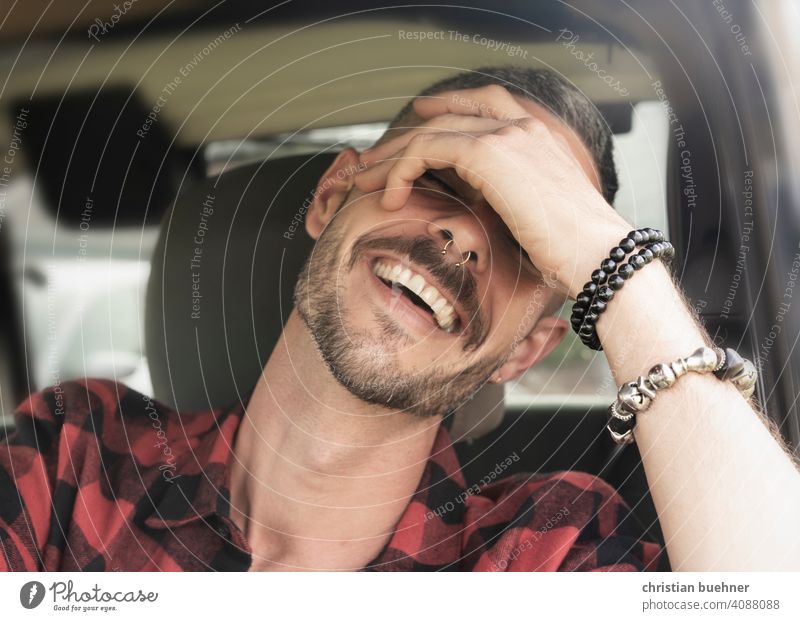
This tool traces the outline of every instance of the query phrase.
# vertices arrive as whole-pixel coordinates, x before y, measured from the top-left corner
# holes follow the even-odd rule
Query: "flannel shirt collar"
[[[206,413],[191,413],[178,422],[177,426],[184,440],[189,438],[189,444],[176,459],[176,476],[168,480],[159,474],[150,494],[154,511],[143,520],[146,526],[159,529],[183,526],[199,520],[205,521],[212,516],[228,517],[230,513],[230,465],[235,436],[245,413],[252,391],[251,391],[229,406],[210,410]],[[190,417],[205,416],[204,428],[198,433],[198,442],[191,442],[192,433],[188,433],[182,424],[195,425]]]

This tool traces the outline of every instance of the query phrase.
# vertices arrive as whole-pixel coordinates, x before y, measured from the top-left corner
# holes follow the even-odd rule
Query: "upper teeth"
[[[376,261],[373,268],[374,273],[385,280],[402,285],[417,295],[429,305],[438,324],[441,328],[449,332],[455,327],[457,316],[454,309],[433,285],[428,284],[423,276],[412,271],[400,263],[390,263],[382,261]]]

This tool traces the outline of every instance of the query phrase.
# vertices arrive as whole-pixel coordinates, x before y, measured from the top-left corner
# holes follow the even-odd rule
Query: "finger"
[[[432,96],[416,98],[413,102],[413,108],[419,116],[426,119],[445,114],[452,114],[474,116],[508,122],[514,119],[530,116],[529,112],[516,100],[508,90],[499,85],[489,85],[477,88],[446,91]]]
[[[413,188],[414,182],[428,170],[439,170],[452,167],[460,177],[479,192],[481,185],[475,173],[468,164],[470,149],[474,149],[476,136],[446,132],[433,134],[429,133],[416,137],[399,156],[387,174],[384,193],[381,199],[381,205],[388,210],[395,210],[400,208],[406,203]]]
[[[506,124],[497,120],[469,117],[453,114],[445,114],[431,119],[423,124],[411,127],[385,142],[364,151],[361,155],[361,160],[369,166],[373,163],[399,151],[407,145],[410,140],[419,134],[429,132],[451,131],[465,133],[471,133],[492,131]],[[403,128],[394,128],[390,131],[395,131]]]
[[[376,163],[368,168],[358,172],[354,178],[354,185],[361,191],[365,193],[369,193],[378,191],[384,188],[387,174],[395,164],[399,156],[394,154]]]

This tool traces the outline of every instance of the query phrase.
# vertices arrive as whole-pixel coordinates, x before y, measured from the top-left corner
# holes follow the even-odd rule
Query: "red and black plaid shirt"
[[[64,383],[29,396],[16,411],[16,429],[0,447],[0,570],[247,570],[252,554],[245,538],[229,517],[229,464],[233,439],[244,412],[242,405],[181,415],[118,383],[99,379]],[[370,570],[654,570],[660,546],[641,540],[621,497],[605,482],[586,473],[567,471],[544,475],[516,475],[480,488],[466,486],[447,432],[441,427],[419,485],[384,550],[364,568]]]

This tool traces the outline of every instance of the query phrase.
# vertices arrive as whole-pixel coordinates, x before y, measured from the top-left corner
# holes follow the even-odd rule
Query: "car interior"
[[[304,214],[317,181],[339,149],[369,147],[406,100],[432,82],[461,70],[508,64],[547,67],[564,76],[590,97],[613,130],[621,186],[615,206],[632,223],[668,230],[678,253],[674,274],[710,332],[758,359],[775,312],[765,299],[780,288],[793,237],[776,226],[775,195],[790,203],[798,188],[782,179],[772,156],[783,139],[762,131],[760,107],[774,108],[769,84],[762,84],[761,98],[736,96],[753,90],[753,73],[740,69],[742,61],[737,42],[711,29],[714,17],[688,4],[685,23],[649,2],[639,21],[614,17],[610,2],[470,3],[457,8],[422,2],[410,8],[363,2],[284,4],[260,11],[245,2],[178,2],[173,5],[140,0],[133,10],[95,39],[86,35],[92,20],[65,6],[25,40],[33,25],[18,16],[0,40],[7,76],[1,101],[9,142],[18,128],[20,146],[0,202],[1,289],[6,301],[0,349],[1,423],[9,433],[15,405],[30,392],[79,376],[109,377],[125,383],[190,416],[195,410],[228,405],[252,389],[291,309],[293,285],[313,242],[295,222]],[[617,389],[601,353],[586,351],[572,334],[551,356],[511,386],[486,388],[447,420],[468,484],[478,481],[512,453],[520,456],[505,473],[580,470],[599,475],[621,492],[646,537],[664,543],[636,445],[617,447],[605,432],[607,408]],[[795,386],[797,318],[790,318],[761,361],[760,401],[794,448],[800,440]],[[741,178],[748,170],[759,182],[753,208],[764,223],[745,270],[747,283],[731,302],[726,286],[735,270],[742,218]],[[659,18],[663,29],[698,28],[705,44],[720,52],[716,70],[693,48],[673,49],[646,25]],[[608,80],[599,79],[591,59],[601,59]],[[412,32],[439,32],[439,37],[408,39]],[[659,569],[670,569],[665,555]]]

